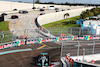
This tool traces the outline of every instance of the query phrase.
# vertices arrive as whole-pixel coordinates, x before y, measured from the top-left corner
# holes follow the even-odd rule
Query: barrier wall
[[[37,43],[41,43],[52,42],[58,42],[62,40],[62,41],[71,40],[100,40],[100,36],[80,36],[82,37],[74,36],[66,36],[64,37],[59,37],[47,38],[33,39],[27,39],[27,42],[26,40],[22,41],[24,40],[20,41],[8,42],[9,43],[0,44],[0,49],[4,49],[13,47],[18,46],[24,45],[26,45],[24,44],[29,45]],[[25,44],[25,42],[26,42],[26,43]]]
[[[26,42],[27,45],[32,44],[39,43],[52,42],[57,42],[63,40],[61,41],[72,40],[99,40],[100,38],[100,36],[83,36],[79,37],[75,36],[67,36],[69,37],[65,36],[67,37],[60,37],[48,38],[35,39],[30,39],[26,41],[27,43]]]
[[[15,42],[10,42],[2,44],[0,44],[0,49],[4,49],[14,47],[22,45],[24,45],[24,42],[22,41],[13,41]]]
[[[46,24],[52,22],[64,19],[64,15],[67,13],[69,13],[70,16],[66,18],[77,16],[81,14],[81,12],[87,10],[85,9],[90,9],[94,7],[85,7],[83,8],[76,9],[65,11],[54,13],[47,14],[39,16],[37,20],[40,25]]]

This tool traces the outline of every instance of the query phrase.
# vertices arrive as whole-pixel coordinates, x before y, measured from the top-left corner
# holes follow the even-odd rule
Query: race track
[[[27,49],[29,48],[33,50],[31,51],[21,52],[8,54],[4,55],[1,55],[0,58],[0,66],[3,67],[37,67],[34,64],[34,57],[38,56],[39,54],[40,56],[40,53],[44,52],[48,53],[51,59],[51,61],[56,62],[56,61],[60,61],[60,55],[61,49],[60,51],[61,45],[61,43],[57,43],[59,44],[52,42],[48,43],[44,43],[36,44],[29,45],[25,45],[18,47],[14,47],[2,50],[0,50],[0,52],[15,50],[23,49]],[[41,15],[38,15],[42,12],[38,11],[31,11],[27,14],[20,14],[18,13],[10,14],[6,16],[5,17],[5,21],[9,21],[9,28],[13,35],[14,34],[16,36],[24,35],[30,37],[35,37],[33,38],[40,37],[46,37],[42,35],[35,31],[35,29],[37,29],[36,25],[35,24],[35,19],[39,16]],[[75,47],[74,51],[75,50],[77,50],[77,47],[74,46],[78,44],[73,43],[71,44],[69,46],[69,44],[65,47],[68,47],[66,52],[67,54],[68,52],[72,53],[72,56],[74,56],[77,54],[73,54],[73,51],[71,52],[72,49],[69,49],[69,47],[73,48]],[[15,14],[19,16],[19,19],[12,19],[10,18],[12,14],[13,15]],[[54,10],[47,10],[45,11],[46,15],[48,13],[52,13],[56,11]],[[71,9],[77,9],[77,7],[73,8],[73,7],[69,9],[73,10]],[[66,9],[65,7],[64,9]]]
[[[7,67],[5,66],[10,67],[38,67],[33,63],[35,63],[34,58],[38,56],[39,55],[41,54],[39,53],[48,53],[51,59],[50,60],[51,62],[55,62],[60,61],[60,45],[59,45],[55,43],[45,43],[41,44],[33,44],[32,46],[26,45],[19,47],[15,47],[3,50],[0,50],[0,52],[4,51],[3,52],[5,51],[22,49],[29,48],[29,47],[32,48],[32,51],[28,51],[15,53],[5,54],[7,55],[1,55],[0,58],[0,66],[3,67]],[[40,49],[36,49],[42,46],[44,45],[42,44],[48,45],[45,47]],[[56,48],[53,48],[54,47]]]

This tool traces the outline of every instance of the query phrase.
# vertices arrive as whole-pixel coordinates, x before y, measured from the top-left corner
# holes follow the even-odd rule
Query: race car
[[[50,65],[50,60],[48,54],[49,53],[40,53],[42,54],[38,55],[36,62],[36,65],[39,66],[46,66]]]

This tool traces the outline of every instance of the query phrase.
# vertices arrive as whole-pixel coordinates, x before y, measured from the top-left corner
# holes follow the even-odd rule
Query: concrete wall
[[[85,9],[90,9],[94,7],[85,7],[83,8],[75,9],[67,11],[65,11],[54,13],[47,14],[39,16],[37,20],[40,25],[46,24],[49,23],[60,20],[64,19],[64,15],[67,13],[69,13],[70,16],[67,18],[77,16],[81,14],[81,12],[87,10]]]

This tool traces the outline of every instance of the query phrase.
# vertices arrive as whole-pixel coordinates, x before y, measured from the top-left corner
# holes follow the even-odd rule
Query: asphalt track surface
[[[61,50],[59,49],[48,49],[46,50],[36,50],[25,52],[16,53],[4,55],[2,56],[0,56],[1,60],[0,58],[0,67],[38,67],[36,66],[35,66],[34,62],[35,64],[34,57],[37,57],[40,53],[45,52],[51,54],[48,56],[51,56],[49,57],[53,59],[51,61],[55,62],[53,61],[57,62],[55,61],[59,61],[61,60],[57,58],[61,58],[58,56],[61,55],[57,52]],[[55,53],[56,52],[58,53]]]
[[[51,59],[49,60],[52,62],[56,62],[60,61],[61,46],[61,43],[58,44],[53,42],[51,42],[49,43],[34,44],[30,45],[25,45],[18,47],[13,47],[8,49],[2,50],[0,50],[0,52],[12,50],[25,49],[29,48],[33,49],[32,51],[28,51],[22,52],[14,53],[3,55],[0,56],[0,66],[3,67],[7,67],[5,66],[10,67],[38,67],[33,63],[35,63],[34,58],[38,56],[39,54],[43,52],[44,53],[48,53]],[[76,56],[78,46],[77,48],[77,46],[78,44],[74,41],[75,42],[71,41],[64,41],[64,45],[65,45],[63,49],[64,49],[63,52],[63,56],[65,56],[65,54],[70,52],[71,54],[71,56]],[[79,43],[81,43],[80,45],[84,48],[86,49],[86,55],[92,54],[92,50],[91,49],[93,48],[92,43],[93,45],[93,41],[82,41]],[[96,40],[95,43],[95,52],[94,52],[95,54],[100,53],[100,49],[98,48],[100,48],[100,44],[99,40]],[[78,55],[82,55],[83,53],[83,51],[81,47],[80,50],[80,54]]]
[[[48,53],[51,59],[50,60],[51,62],[55,62],[60,61],[60,45],[59,45],[55,43],[51,42],[52,43],[46,43],[38,44],[34,44],[30,46],[29,45],[25,45],[20,47],[15,47],[3,50],[0,50],[0,52],[5,51],[14,50],[18,49],[16,50],[21,49],[30,48],[34,49],[31,51],[21,52],[9,54],[3,55],[0,56],[0,67],[37,67],[35,64],[34,58],[38,56],[39,55],[41,54],[39,53]],[[40,48],[42,46],[44,46],[45,44],[46,46],[40,49],[37,48]],[[57,48],[52,48],[55,47]]]

